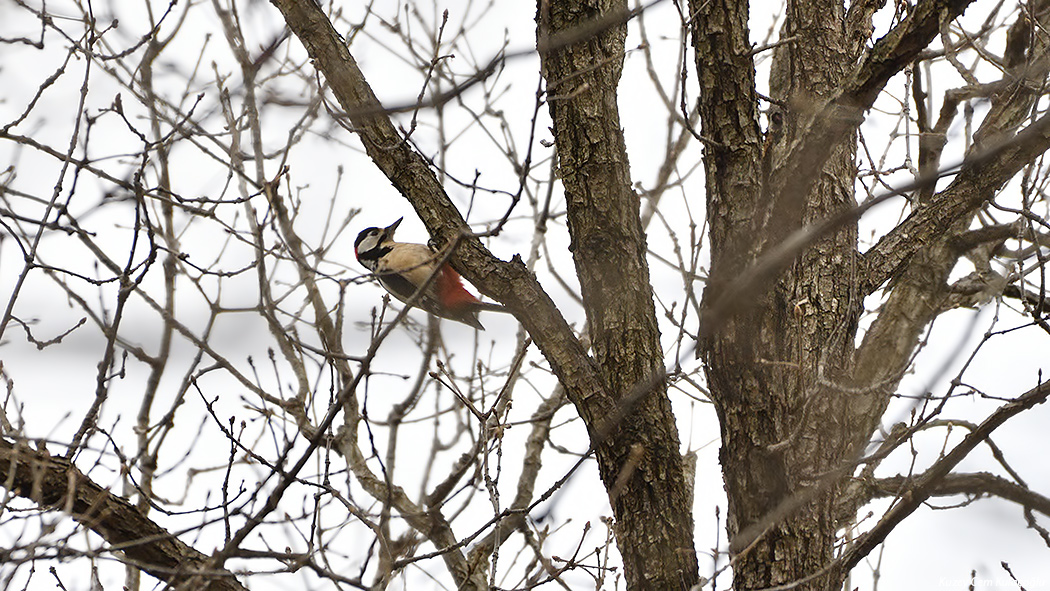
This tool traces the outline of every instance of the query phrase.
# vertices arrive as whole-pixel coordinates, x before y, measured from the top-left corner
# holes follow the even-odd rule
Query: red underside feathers
[[[445,264],[440,275],[436,280],[436,285],[440,300],[444,306],[454,310],[463,308],[479,301],[465,289],[458,273],[449,266]]]

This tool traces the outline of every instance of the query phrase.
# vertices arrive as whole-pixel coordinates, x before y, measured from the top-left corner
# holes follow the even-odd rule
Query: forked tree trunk
[[[1020,168],[1022,160],[1005,154],[1000,162],[978,162],[964,169],[936,198],[931,189],[919,192],[920,207],[907,222],[917,224],[931,218],[928,231],[901,230],[863,255],[858,254],[856,223],[844,223],[776,264],[765,266],[794,232],[854,208],[856,128],[889,78],[906,67],[930,43],[941,25],[962,13],[968,0],[920,2],[862,56],[878,1],[849,2],[848,11],[841,0],[789,1],[772,67],[766,129],[760,130],[753,57],[747,29],[748,2],[733,0],[691,0],[692,36],[699,79],[712,261],[701,323],[701,351],[722,431],[721,460],[729,502],[728,521],[736,589],[758,589],[790,584],[796,589],[838,589],[849,572],[832,561],[837,532],[856,512],[843,487],[885,410],[925,326],[943,309],[948,276],[960,253],[950,246],[951,236],[966,229],[975,211]],[[994,97],[992,109],[975,136],[977,150],[1015,132],[1035,97],[1024,85],[1038,86],[1048,70],[1040,48],[1021,43],[1008,52],[1006,90]],[[863,298],[888,279],[895,279],[890,296],[858,348],[855,343]],[[740,293],[740,275],[765,268],[750,293]],[[919,154],[936,164],[940,141],[930,136]],[[1044,1],[1031,10],[1042,21],[1048,16]],[[1027,16],[1020,15],[1017,28],[1024,31]],[[1021,146],[1036,154],[1046,146]]]
[[[846,385],[851,372],[857,321],[864,297],[857,291],[857,228],[848,224],[804,251],[768,289],[742,296],[753,299],[735,314],[703,318],[701,351],[722,430],[721,460],[729,503],[728,522],[734,565],[734,589],[755,589],[802,581],[801,589],[835,589],[841,585],[840,575],[814,576],[829,565],[840,516],[836,512],[836,498],[847,466],[874,427],[875,413],[852,413]],[[789,2],[781,37],[797,39],[776,51],[771,80],[772,104],[765,135],[760,130],[750,43],[746,36],[747,4],[703,0],[691,3],[697,14],[693,37],[702,91],[702,134],[712,142],[705,147],[708,217],[711,228],[711,270],[703,306],[712,316],[727,286],[796,229],[854,206],[856,135],[850,134],[833,146],[827,162],[815,176],[807,195],[790,207],[775,189],[789,183],[788,151],[858,57],[846,36],[842,1]]]

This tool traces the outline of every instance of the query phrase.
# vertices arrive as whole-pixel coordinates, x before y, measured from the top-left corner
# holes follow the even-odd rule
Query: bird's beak
[[[390,225],[384,228],[384,233],[387,238],[391,238],[394,232],[402,221],[403,217],[397,220]]]

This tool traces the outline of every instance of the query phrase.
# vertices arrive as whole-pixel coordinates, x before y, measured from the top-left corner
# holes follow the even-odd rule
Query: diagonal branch
[[[510,262],[501,261],[484,248],[479,239],[466,231],[466,224],[422,156],[400,137],[346,46],[320,7],[314,3],[289,0],[272,0],[326,78],[338,100],[348,115],[369,156],[403,196],[410,202],[436,242],[444,244],[462,240],[451,262],[481,292],[507,306],[524,325],[562,383],[589,426],[615,409],[615,403],[607,394],[597,369],[550,298],[539,285],[535,278],[516,257]]]
[[[32,449],[26,445],[0,438],[0,477],[8,490],[37,504],[66,512],[76,521],[100,536],[109,544],[108,550],[122,552],[125,560],[174,588],[194,575],[207,591],[242,591],[246,590],[227,569],[214,569],[202,572],[210,560],[208,556],[196,550],[150,519],[128,501],[96,484],[66,459]]]
[[[888,511],[872,529],[859,537],[842,555],[834,566],[842,572],[847,572],[866,556],[904,519],[911,514],[938,490],[938,486],[954,467],[997,428],[1014,416],[1044,402],[1050,394],[1050,386],[1044,383],[1001,406],[975,429],[966,435],[960,443],[899,493],[900,502]]]
[[[892,277],[894,281],[890,294],[855,353],[854,381],[872,389],[859,397],[870,410],[869,418],[872,429],[889,401],[885,394],[895,386],[910,360],[925,328],[943,309],[949,295],[948,278],[961,253],[953,243],[953,237],[969,229],[974,213],[992,200],[1009,179],[1050,147],[1050,113],[1036,119],[1031,112],[1042,92],[1050,63],[1046,58],[1046,44],[1037,38],[1028,50],[1029,61],[1014,65],[1003,79],[1006,83],[993,94],[991,108],[973,137],[974,146],[967,155],[961,170],[949,186],[918,207],[909,218],[895,227],[860,259],[857,291],[866,296]],[[1034,13],[1045,25],[1050,13],[1044,7]],[[1018,129],[1029,118],[1032,122],[1018,133]]]
[[[935,238],[943,235],[947,229],[994,197],[997,190],[1037,156],[1050,149],[1050,113],[1038,119],[1004,146],[989,150],[983,155],[964,162],[962,171],[950,185],[934,197],[929,204],[915,211],[864,254],[861,260],[862,275],[860,293],[868,295],[890,278],[919,250],[927,246]]]
[[[931,496],[969,495],[974,496],[997,497],[1014,502],[1026,508],[1050,516],[1050,498],[1039,494],[1026,487],[996,475],[983,472],[977,473],[953,474],[946,477],[932,486]],[[916,479],[900,476],[876,479],[871,495],[873,498],[884,497],[894,497]]]

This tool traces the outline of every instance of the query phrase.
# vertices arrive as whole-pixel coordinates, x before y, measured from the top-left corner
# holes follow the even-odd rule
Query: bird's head
[[[355,255],[362,264],[371,269],[375,262],[389,250],[389,243],[393,242],[393,236],[396,229],[403,219],[403,216],[390,225],[384,228],[370,227],[361,231],[355,241]]]

